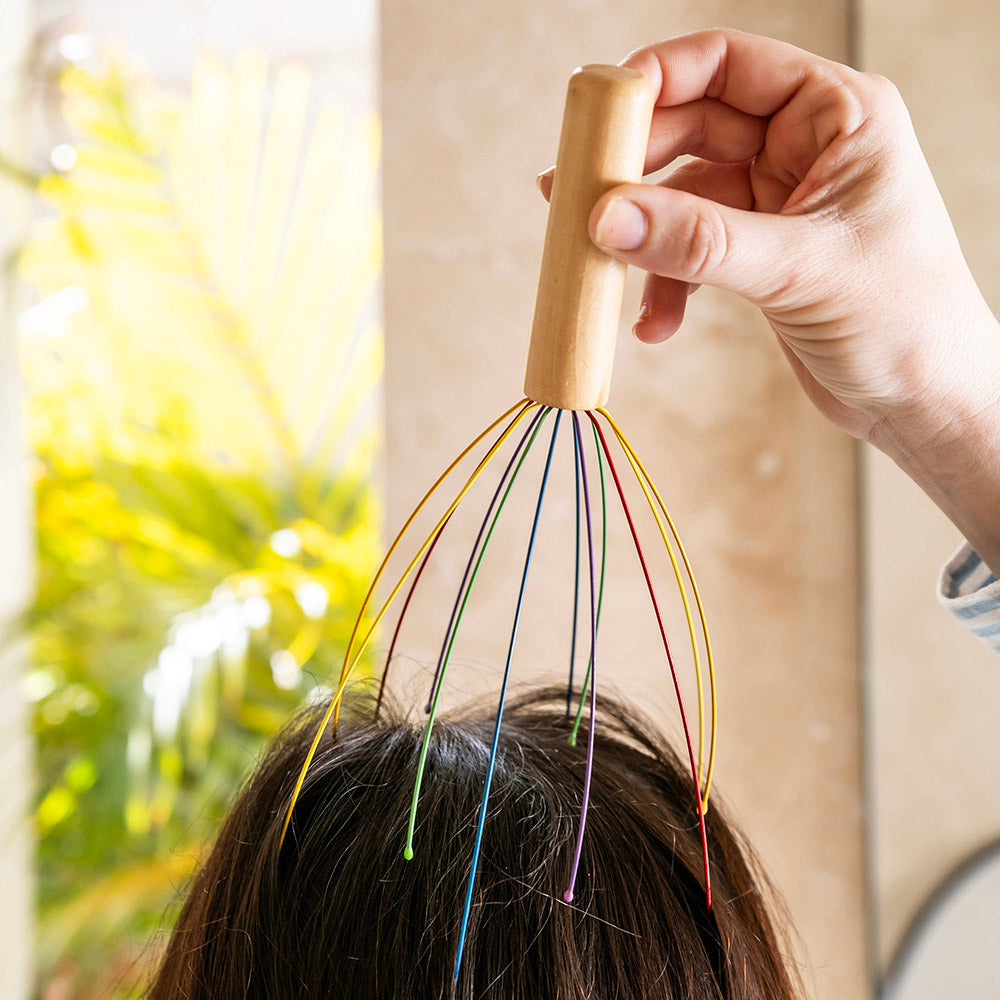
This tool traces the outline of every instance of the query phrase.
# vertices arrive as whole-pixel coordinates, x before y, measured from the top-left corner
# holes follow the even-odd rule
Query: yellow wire
[[[470,443],[468,447],[451,463],[428,490],[400,529],[379,565],[364,599],[348,640],[340,681],[343,681],[361,622],[377,586],[388,563],[402,539],[422,509],[448,476],[485,437],[516,410],[522,408],[521,416],[526,412],[529,401],[525,398],[509,408]],[[490,457],[486,457],[480,464],[477,474]]]
[[[385,614],[437,533],[442,528],[461,501],[500,448],[528,412],[542,405],[526,400],[522,410],[516,416],[491,447],[440,519],[428,535],[411,560],[375,618],[346,670],[346,675],[342,670],[342,677],[335,696],[338,702],[345,687]],[[456,461],[460,461],[482,438],[482,434],[476,441],[468,447]],[[448,473],[446,471],[432,487],[432,493]]]
[[[339,708],[344,692],[352,674],[385,614],[426,549],[496,453],[527,413],[540,405],[525,398],[507,410],[471,442],[436,480],[407,519],[387,551],[373,579],[357,617],[349,639],[338,687],[320,723],[297,780],[279,840],[279,849],[283,844],[301,788],[323,733],[331,717],[339,714]],[[458,494],[422,544],[377,614],[356,652],[354,645],[362,619],[381,576],[403,537],[422,509],[448,476],[491,431],[520,408],[516,415],[474,470]]]
[[[649,490],[653,493],[674,538],[692,587],[705,641],[708,664],[712,722],[709,749],[709,762],[702,795],[702,809],[707,810],[713,776],[716,750],[717,718],[717,698],[714,660],[708,626],[700,593],[690,562],[670,514],[656,486],[635,450],[606,409],[600,407],[595,411],[602,415],[613,430],[627,457],[655,517],[673,566],[683,601],[694,652],[698,689],[700,726],[699,743],[699,777],[701,772],[702,740],[701,731],[704,727],[701,667],[686,593],[671,546],[668,541],[661,521],[650,499]]]
[[[641,488],[655,520],[665,546],[677,583],[684,608],[694,661],[697,690],[698,714],[699,729],[697,770],[700,787],[703,780],[704,741],[704,730],[705,726],[703,681],[698,643],[683,577],[665,528],[652,495],[642,476],[637,463],[630,452],[622,445],[624,453]]]

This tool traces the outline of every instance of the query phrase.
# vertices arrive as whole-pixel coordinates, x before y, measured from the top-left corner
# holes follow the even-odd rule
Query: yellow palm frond
[[[39,189],[56,213],[42,222],[19,258],[21,270],[43,299],[26,317],[24,355],[40,421],[47,409],[65,411],[68,397],[85,397],[90,437],[80,435],[76,445],[129,460],[155,461],[141,428],[183,426],[188,458],[320,483],[317,501],[341,474],[368,475],[378,439],[378,391],[382,369],[380,317],[376,298],[381,252],[377,189],[378,125],[375,115],[313,98],[310,74],[301,65],[282,65],[272,75],[263,54],[248,50],[227,66],[215,56],[202,56],[196,64],[189,95],[179,101],[151,88],[128,87],[128,73],[111,60],[99,74],[72,68],[63,79],[68,118],[80,132],[73,169],[44,178]]]

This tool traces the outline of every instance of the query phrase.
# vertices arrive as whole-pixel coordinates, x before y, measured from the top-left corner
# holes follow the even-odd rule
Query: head
[[[494,723],[494,712],[469,712],[437,724],[431,741],[419,809],[413,860],[402,857],[408,813],[423,727],[355,704],[347,708],[333,739],[325,737],[307,774],[284,844],[279,846],[286,809],[323,708],[307,709],[278,737],[241,794],[192,887],[151,990],[149,1000],[442,1000],[455,997],[482,1000],[791,1000],[796,994],[761,880],[746,850],[714,802],[706,818],[713,885],[713,910],[706,909],[699,827],[692,781],[669,747],[633,712],[603,696],[599,703],[590,808],[574,902],[562,902],[573,856],[584,774],[585,735],[574,748],[567,741],[570,723],[556,704],[566,693],[553,689],[522,696],[505,713],[460,981],[452,984],[461,911]]]

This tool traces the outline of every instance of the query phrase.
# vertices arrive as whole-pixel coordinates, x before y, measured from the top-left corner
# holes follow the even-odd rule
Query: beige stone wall
[[[865,456],[867,541],[865,552],[869,626],[868,657],[874,814],[874,852],[879,918],[879,954],[883,966],[890,960],[906,927],[934,886],[967,855],[1000,835],[1000,740],[996,739],[1000,709],[1000,665],[993,654],[938,607],[930,583],[960,541],[954,528],[885,457],[869,451]],[[996,226],[1000,197],[997,179],[1000,160],[1000,72],[1000,8],[989,0],[952,4],[923,0],[902,4],[889,0],[864,0],[862,25],[862,65],[896,81],[910,109],[916,130],[950,211],[968,260],[995,313],[1000,307],[1000,248]],[[960,969],[955,969],[955,995],[961,994]]]
[[[32,746],[29,714],[20,690],[25,658],[24,644],[4,642],[0,647],[0,774],[5,784],[0,806],[0,993],[4,1000],[27,1000],[32,990],[33,832],[27,818],[33,794]],[[0,627],[5,633],[10,620],[21,613],[30,598],[33,559],[30,524],[30,491],[25,473],[26,458],[15,330],[17,309],[8,281],[0,284]],[[8,0],[0,6],[0,151],[21,160],[27,146],[23,118],[19,113],[22,97],[19,86],[31,26],[29,4],[21,0]],[[0,177],[0,252],[6,260],[23,239],[31,204],[20,186]]]
[[[666,496],[689,548],[712,619],[721,683],[718,789],[745,827],[795,915],[810,994],[822,1000],[866,995],[858,698],[855,488],[852,443],[814,413],[784,364],[766,323],[735,298],[704,290],[694,297],[683,332],[665,348],[644,348],[623,333],[610,407],[633,437]],[[471,437],[519,396],[546,214],[532,179],[554,156],[566,78],[578,63],[619,60],[631,47],[662,37],[719,23],[772,34],[841,60],[847,57],[847,2],[780,0],[683,5],[641,0],[625,5],[579,0],[455,4],[441,0],[382,0],[387,367],[388,525],[398,525],[434,476]],[[612,538],[608,604],[602,634],[599,690],[619,689],[676,729],[662,655],[645,606],[647,597],[626,536],[617,523]],[[548,640],[564,633],[569,576],[556,539],[573,513],[569,480],[564,474],[552,486],[547,548],[540,554],[515,677],[562,677],[563,659]],[[515,531],[479,588],[452,688],[453,697],[496,689],[524,539]],[[458,532],[427,571],[426,601],[415,614],[405,643],[414,691],[425,685],[444,604],[450,600],[470,541]],[[640,286],[634,275],[627,290],[623,332],[632,324]],[[524,534],[532,498],[525,495],[511,523]]]

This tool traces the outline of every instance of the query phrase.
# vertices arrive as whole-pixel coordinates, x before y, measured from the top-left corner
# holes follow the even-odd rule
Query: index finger
[[[850,68],[778,40],[729,29],[712,29],[681,36],[640,48],[620,63],[645,73],[658,89],[657,107],[672,107],[708,97],[716,99],[751,115],[770,116],[787,104],[809,77],[817,74],[843,76],[853,72]]]

